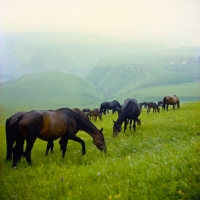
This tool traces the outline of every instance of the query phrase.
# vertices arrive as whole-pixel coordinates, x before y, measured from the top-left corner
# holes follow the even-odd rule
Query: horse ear
[[[101,134],[103,131],[103,126],[100,130]]]
[[[116,123],[113,119],[114,125]]]

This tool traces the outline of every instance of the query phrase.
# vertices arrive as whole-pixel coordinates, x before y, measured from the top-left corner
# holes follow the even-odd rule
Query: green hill
[[[62,107],[77,107],[82,108],[87,107],[91,108],[98,107],[102,101],[108,101],[116,99],[122,104],[125,98],[133,97],[140,101],[153,101],[157,102],[167,95],[177,95],[182,103],[190,101],[200,101],[200,64],[199,59],[200,51],[199,47],[184,47],[176,49],[171,49],[166,51],[126,54],[119,54],[115,56],[107,56],[100,60],[83,79],[84,74],[82,70],[86,70],[84,62],[80,61],[80,71],[78,67],[73,68],[69,67],[70,69],[82,74],[79,76],[67,73],[60,68],[56,68],[57,64],[52,62],[45,64],[51,72],[45,72],[44,65],[40,68],[38,63],[45,61],[43,52],[37,54],[40,59],[31,59],[31,52],[32,48],[24,55],[20,52],[14,46],[12,50],[25,64],[21,66],[20,61],[10,68],[6,69],[15,79],[15,80],[5,82],[0,85],[0,99],[1,107],[10,108],[12,111],[16,107],[20,107],[29,109],[52,109]],[[66,57],[62,51],[56,53],[52,48],[53,42],[49,46],[48,54],[52,50],[52,54],[49,54],[49,59],[59,62],[56,55]],[[80,45],[85,44],[84,41],[96,42],[96,36],[90,38],[86,38],[79,43],[76,37],[75,41]],[[13,53],[11,51],[11,56],[9,62],[14,63],[15,59],[12,60]],[[46,44],[42,51],[48,46],[48,42],[41,41]],[[74,47],[74,42],[71,35],[71,39],[67,42],[72,42]],[[17,79],[22,73],[30,75],[25,75]],[[40,36],[39,34],[35,41],[39,40]],[[74,53],[79,51],[74,48]],[[79,63],[75,58],[74,63]],[[5,69],[8,65],[2,65]],[[24,48],[22,44],[19,48]],[[90,59],[87,55],[85,59]],[[60,72],[52,72],[57,70]],[[25,49],[28,47],[25,45]]]
[[[162,86],[162,91],[168,91],[170,87],[172,94],[177,93],[178,96],[179,90],[175,88],[181,88],[181,84],[187,84],[182,86],[184,87],[188,84],[187,88],[193,87],[197,86],[195,91],[192,95],[196,96],[189,99],[199,99],[199,93],[197,89],[199,87],[200,75],[200,64],[198,56],[200,53],[199,48],[184,48],[176,49],[154,53],[139,53],[122,55],[105,57],[104,59],[100,60],[97,64],[90,72],[86,77],[86,80],[93,82],[99,90],[103,92],[109,99],[122,95],[137,94],[140,89],[144,91],[146,88],[146,92],[155,98],[158,94],[157,89],[159,92],[159,87]],[[183,100],[189,100],[188,97]],[[180,95],[185,96],[184,93]],[[147,99],[147,95],[142,95],[146,97]],[[186,93],[191,91],[185,91]]]
[[[55,72],[27,75],[17,80],[10,82],[2,84],[1,85],[0,102],[1,106],[13,109],[16,107],[21,108],[19,107],[27,108],[27,110],[34,109],[54,109],[64,107],[69,107],[71,108],[80,106],[82,108],[90,106],[94,106],[99,105],[102,100],[103,102],[103,95],[97,90],[93,84],[87,81],[82,78],[75,75]]]

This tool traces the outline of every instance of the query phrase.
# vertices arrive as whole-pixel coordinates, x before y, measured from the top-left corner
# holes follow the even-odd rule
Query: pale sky
[[[200,45],[200,0],[4,0],[0,2],[0,32],[15,31],[25,32],[29,31],[33,32],[37,31],[58,32],[98,33],[108,36],[122,38],[156,38],[160,39],[165,38],[177,38],[189,41],[192,44]]]

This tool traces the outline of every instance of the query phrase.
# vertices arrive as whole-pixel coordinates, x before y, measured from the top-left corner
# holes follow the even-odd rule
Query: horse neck
[[[98,130],[89,120],[84,117],[80,115],[77,115],[77,123],[78,129],[83,131],[87,133],[93,138],[96,134]]]
[[[126,113],[125,112],[121,112],[116,122],[116,123],[121,125],[126,118]]]

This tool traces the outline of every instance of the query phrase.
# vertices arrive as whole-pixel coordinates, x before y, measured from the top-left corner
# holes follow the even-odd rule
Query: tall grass
[[[125,133],[121,132],[116,138],[112,138],[112,132],[113,120],[116,120],[117,114],[109,114],[103,117],[103,122],[98,121],[93,123],[99,128],[103,127],[108,150],[106,154],[99,152],[92,142],[92,138],[84,132],[77,133],[86,143],[86,155],[81,157],[81,145],[70,140],[65,159],[61,159],[61,153],[59,149],[58,141],[55,141],[54,153],[44,157],[46,142],[37,139],[32,151],[32,167],[28,166],[24,157],[14,170],[11,166],[11,162],[5,162],[5,156],[6,152],[4,123],[0,123],[0,137],[1,141],[0,164],[1,171],[0,176],[1,185],[0,190],[0,199],[62,199],[129,199],[200,199],[200,139],[200,102],[184,104],[179,110],[174,110],[170,107],[168,112],[164,111],[154,114],[151,111],[147,116],[146,109],[143,109],[140,117],[142,122],[142,126],[137,126],[135,131],[127,129]],[[2,122],[6,119],[2,115]]]

